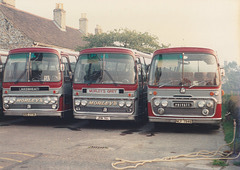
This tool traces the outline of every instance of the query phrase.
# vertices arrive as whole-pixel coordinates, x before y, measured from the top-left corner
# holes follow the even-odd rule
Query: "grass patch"
[[[220,166],[225,167],[223,166],[228,166],[228,165],[225,161],[221,160],[213,160],[213,165]]]
[[[222,115],[223,119],[222,124],[225,136],[225,139],[226,143],[230,143],[232,141],[233,137],[233,127],[234,129],[233,122],[233,118],[231,117],[226,118],[225,116],[229,109],[228,106],[228,101],[229,101],[231,96],[227,95],[226,95],[224,96],[223,97],[222,113]],[[233,144],[229,147],[231,147],[232,150],[233,148]]]
[[[224,121],[223,123],[223,127],[225,135],[225,139],[226,143],[230,143],[232,141],[233,137],[233,120],[231,121]],[[232,146],[231,147],[232,149]]]

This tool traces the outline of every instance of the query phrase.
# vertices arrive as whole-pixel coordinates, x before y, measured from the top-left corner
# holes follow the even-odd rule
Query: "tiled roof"
[[[61,31],[52,20],[37,16],[24,11],[18,10],[18,9],[0,4],[0,10],[4,15],[5,17],[11,24],[25,35],[31,39],[35,42],[37,42],[41,43],[75,50],[77,46],[84,46],[85,43],[82,39],[83,34],[77,29],[72,28],[70,27],[66,27],[66,31]]]

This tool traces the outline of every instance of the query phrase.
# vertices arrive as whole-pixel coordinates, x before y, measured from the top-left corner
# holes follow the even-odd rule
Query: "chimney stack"
[[[63,4],[62,3],[58,3],[57,2],[56,7],[53,12],[54,12],[54,21],[57,26],[63,31],[66,31],[66,12],[63,8]]]
[[[102,29],[100,25],[96,25],[95,32],[95,34],[101,34],[102,33]]]
[[[86,13],[82,13],[81,16],[81,18],[79,20],[79,29],[83,34],[87,35],[88,33],[88,19],[86,17]]]
[[[14,7],[15,7],[15,0],[0,0],[0,4],[1,3]]]

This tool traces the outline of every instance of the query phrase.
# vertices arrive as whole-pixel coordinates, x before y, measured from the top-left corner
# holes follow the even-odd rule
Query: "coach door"
[[[71,66],[67,57],[63,56],[62,57],[62,63],[64,66],[63,73],[64,79],[63,88],[64,104],[65,105],[64,110],[67,110],[71,108],[72,104],[72,75]]]
[[[143,64],[140,59],[139,57],[137,60],[137,64],[138,80],[138,86],[139,102],[139,114],[143,114],[145,111],[145,107],[146,103],[145,105],[146,99],[145,88],[146,74],[144,70],[143,69]]]

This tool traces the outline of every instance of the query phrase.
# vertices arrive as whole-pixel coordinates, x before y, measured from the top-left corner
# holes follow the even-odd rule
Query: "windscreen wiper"
[[[36,80],[31,79],[32,82],[40,82],[42,85],[44,82],[44,81],[40,79],[36,79]]]
[[[104,69],[104,70],[108,76],[112,81],[115,86],[119,85],[114,81],[114,80],[108,71]]]
[[[202,80],[204,81],[198,81],[197,84],[194,84],[190,86],[188,87],[191,88],[195,86],[199,85],[203,83],[207,83],[209,81],[206,80]]]
[[[168,85],[173,82],[172,80],[168,82],[161,85],[159,85],[159,88],[164,86],[167,85]]]

